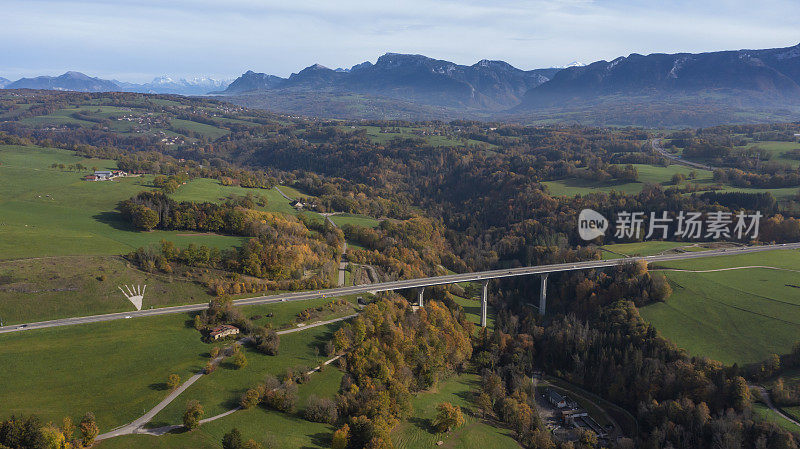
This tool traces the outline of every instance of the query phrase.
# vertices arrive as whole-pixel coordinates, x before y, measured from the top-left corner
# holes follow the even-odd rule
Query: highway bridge
[[[621,259],[597,260],[503,269],[386,282],[343,287],[321,290],[286,293],[234,300],[236,306],[274,303],[279,302],[308,300],[317,298],[334,297],[362,293],[413,289],[417,291],[418,306],[424,306],[424,287],[467,282],[481,282],[483,287],[481,302],[481,325],[485,327],[487,322],[488,284],[491,280],[511,277],[539,275],[541,280],[539,312],[544,315],[546,307],[547,276],[551,273],[611,267],[621,264],[643,260],[649,263],[726,256],[774,250],[793,250],[800,249],[800,242],[770,245],[748,246],[701,251],[649,256],[630,257]],[[200,311],[207,308],[207,303],[195,304],[89,316],[69,318],[0,327],[0,333],[20,331],[131,318]]]

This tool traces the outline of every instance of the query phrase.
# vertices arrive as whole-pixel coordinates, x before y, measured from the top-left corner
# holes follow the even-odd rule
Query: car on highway
[[[128,319],[133,318],[131,317],[133,316],[127,315],[123,318]]]
[[[20,325],[19,328],[19,329],[23,329],[28,327],[28,325],[26,324],[22,324],[24,325]]]

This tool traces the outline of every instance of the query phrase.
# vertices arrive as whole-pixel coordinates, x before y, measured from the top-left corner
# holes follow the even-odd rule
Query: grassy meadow
[[[109,169],[117,167],[113,161],[97,159],[84,159],[67,150],[49,148],[0,145],[0,259],[9,259],[69,255],[115,255],[124,254],[136,248],[168,239],[180,246],[196,243],[223,248],[240,245],[242,239],[238,237],[215,235],[194,235],[176,231],[139,232],[131,228],[115,210],[118,203],[144,190],[152,189],[152,178],[147,176],[126,178],[111,181],[89,182],[80,179],[86,172],[70,172],[50,168],[53,163],[74,164],[79,163],[91,168]]]
[[[437,447],[437,441],[443,441],[442,448],[484,449],[488,448],[497,449],[519,449],[519,445],[513,438],[510,430],[490,425],[472,415],[477,409],[471,401],[473,392],[478,390],[480,385],[480,376],[473,374],[462,374],[440,383],[431,391],[417,393],[412,400],[413,409],[412,418],[401,421],[392,433],[392,439],[396,449],[406,449],[430,447]],[[438,434],[433,431],[432,422],[436,415],[436,406],[442,402],[448,402],[461,407],[466,421],[464,425],[446,434]]]
[[[664,302],[649,305],[640,309],[642,316],[656,327],[660,333],[693,355],[707,356],[727,364],[760,362],[772,353],[787,353],[800,339],[800,272],[762,268],[743,269],[702,273],[671,271],[664,271],[674,291],[673,295]],[[658,267],[691,270],[712,270],[748,266],[765,266],[796,270],[800,267],[800,251],[778,250],[768,252],[659,263]]]
[[[185,410],[187,400],[196,399],[203,405],[207,416],[214,416],[236,407],[241,396],[246,390],[262,381],[267,374],[280,375],[293,368],[300,368],[305,370],[318,365],[326,359],[324,355],[324,345],[331,337],[334,331],[340,327],[342,323],[334,323],[298,332],[282,335],[280,339],[280,350],[278,356],[268,356],[259,353],[252,348],[245,348],[245,353],[249,363],[246,367],[237,370],[224,361],[214,373],[199,380],[185,391],[180,400],[175,401],[157,415],[152,422],[153,427],[180,423],[182,415]]]
[[[690,172],[694,170],[697,175],[696,179],[683,181],[687,183],[697,184],[701,186],[714,184],[712,175],[710,171],[693,168],[675,164],[665,167],[642,164],[632,164],[637,168],[639,175],[638,181],[632,182],[626,182],[614,181],[602,182],[577,178],[572,178],[543,182],[548,188],[549,193],[554,196],[565,196],[586,195],[599,192],[609,193],[615,191],[630,194],[638,194],[646,184],[659,184],[665,187],[673,186],[672,176],[678,172],[688,177]],[[770,192],[776,199],[781,200],[793,197],[798,194],[799,189],[795,187],[766,189],[767,188],[748,188],[729,186],[722,186],[721,192],[734,191],[749,193],[759,193]]]
[[[0,335],[0,383],[0,420],[14,414],[36,414],[45,421],[61,422],[63,416],[70,416],[77,422],[85,412],[92,411],[96,415],[101,431],[106,431],[134,420],[165,397],[167,393],[164,384],[169,374],[176,373],[186,380],[205,364],[211,346],[201,342],[199,333],[191,327],[190,315],[182,314],[140,318],[4,334]]]
[[[117,287],[124,285],[146,285],[143,308],[199,303],[208,301],[211,297],[206,288],[198,283],[167,275],[140,271],[118,256],[61,256],[40,258],[0,261],[0,317],[5,325],[70,317],[136,310]]]
[[[356,226],[375,228],[379,225],[379,220],[374,218],[362,215],[342,213],[344,214],[339,214],[331,215],[330,218],[337,226],[341,227],[348,224]]]
[[[202,368],[208,360],[208,353],[214,345],[202,343],[199,332],[193,329],[192,314],[175,314],[4,334],[0,335],[0,365],[7,369],[0,370],[0,420],[14,414],[37,414],[43,419],[59,422],[66,415],[77,419],[87,411],[95,412],[102,432],[130,422],[158,403],[167,393],[164,384],[170,373],[178,373],[184,381]],[[200,379],[154,419],[155,423],[179,423],[187,400],[199,399],[206,409],[206,417],[221,413],[232,407],[243,390],[260,381],[266,373],[281,374],[288,368],[317,365],[321,362],[324,344],[341,323],[335,323],[281,336],[280,355],[271,357],[246,349],[249,365],[237,371],[224,362],[214,373]],[[248,314],[273,312],[274,327],[283,327],[294,322],[300,304],[309,307],[317,303],[300,301],[247,307],[243,310]],[[320,391],[312,389],[300,395],[300,406],[311,391],[319,395],[329,390],[336,393],[342,375],[332,366],[315,379]],[[319,320],[329,319],[337,315],[320,315]]]

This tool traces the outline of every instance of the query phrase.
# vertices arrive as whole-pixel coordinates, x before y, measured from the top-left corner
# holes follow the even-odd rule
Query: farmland
[[[691,354],[707,356],[728,364],[737,363],[741,364],[761,361],[772,353],[785,354],[797,343],[800,328],[800,290],[797,286],[798,273],[794,271],[800,264],[800,254],[796,251],[770,251],[772,252],[663,263],[658,264],[666,268],[689,270],[714,270],[735,267],[764,266],[784,269],[755,268],[699,273],[675,271],[665,271],[675,293],[665,302],[649,305],[641,309],[642,316],[652,323],[661,333]]]
[[[480,384],[480,377],[473,374],[464,374],[451,378],[439,384],[436,390],[418,393],[412,401],[414,418],[400,423],[391,435],[397,449],[409,449],[436,446],[438,441],[444,441],[442,447],[483,449],[488,447],[500,449],[521,447],[512,437],[510,430],[493,427],[472,415],[468,410],[476,410],[470,399]],[[463,427],[454,430],[446,434],[437,434],[433,432],[431,423],[436,414],[436,406],[442,402],[447,402],[462,407],[466,421]]]
[[[695,184],[702,188],[714,185],[711,172],[675,164],[665,167],[642,164],[633,164],[640,176],[636,182],[607,181],[603,182],[579,178],[568,178],[560,180],[542,182],[547,186],[549,194],[556,196],[565,196],[586,195],[598,192],[604,192],[608,193],[614,191],[630,194],[637,194],[648,184],[656,184],[666,187],[673,186],[672,178],[673,174],[682,174],[688,178],[691,172],[695,171],[697,178],[685,181],[690,184]],[[749,193],[759,193],[770,192],[777,200],[783,200],[798,195],[798,188],[794,187],[778,188],[760,188],[738,187],[722,185],[720,191],[735,191]]]
[[[70,151],[50,148],[13,146],[0,146],[0,218],[0,258],[5,259],[63,255],[116,255],[126,253],[138,247],[168,239],[183,247],[191,242],[223,248],[239,245],[242,238],[216,235],[192,236],[176,231],[137,232],[130,227],[115,210],[117,203],[151,187],[152,178],[146,176],[99,182],[81,181],[82,173],[51,168],[52,164],[76,164],[110,170],[116,166],[113,161],[80,158]]]
[[[205,366],[212,345],[201,342],[200,335],[193,327],[190,314],[178,314],[6,334],[0,335],[0,364],[8,369],[0,370],[0,381],[6,388],[0,389],[0,403],[14,405],[3,408],[0,418],[12,413],[35,413],[47,420],[59,421],[65,416],[79,417],[88,410],[95,413],[102,431],[130,422],[162,399],[166,394],[164,384],[169,374],[175,373],[185,380]],[[241,391],[260,381],[265,373],[281,374],[289,367],[316,365],[323,358],[321,348],[329,333],[336,329],[336,323],[286,335],[281,338],[280,355],[272,357],[246,350],[250,365],[241,370],[229,369],[225,363],[213,374],[200,380],[171,405],[181,412],[187,399],[200,399],[206,407],[206,413],[219,413],[238,398]],[[292,323],[299,308],[322,304],[322,300],[305,302],[273,304],[244,308],[247,314],[273,312],[272,324],[279,327]],[[322,378],[327,380],[325,385],[338,383],[333,367]],[[156,416],[156,420],[174,421],[171,408]],[[318,319],[330,319],[336,315],[323,315]]]
[[[117,256],[63,256],[53,257],[0,261],[0,317],[5,325],[69,317],[134,310],[133,306],[119,290],[119,286],[128,285],[146,286],[144,304],[146,308],[205,302],[211,298],[206,288],[196,282],[161,274],[147,273],[131,267],[125,260]]]
[[[164,425],[179,424],[186,405],[186,400],[196,399],[204,406],[207,416],[214,416],[236,407],[241,396],[246,390],[262,381],[267,374],[280,375],[293,368],[307,370],[318,365],[326,359],[324,355],[324,344],[341,324],[333,324],[281,336],[280,351],[277,356],[267,356],[259,353],[251,348],[246,349],[245,353],[249,363],[246,367],[237,370],[227,366],[225,362],[212,374],[202,378],[183,393],[182,399],[171,404],[154,418],[152,426],[156,427]]]

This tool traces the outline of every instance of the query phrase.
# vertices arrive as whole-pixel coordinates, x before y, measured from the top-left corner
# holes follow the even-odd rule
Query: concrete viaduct
[[[649,263],[735,255],[774,250],[793,250],[800,249],[800,243],[737,247],[704,251],[606,260],[598,260],[503,269],[406,280],[389,281],[380,283],[341,287],[323,290],[287,293],[234,300],[234,304],[238,306],[313,299],[317,298],[334,297],[362,293],[411,289],[416,290],[419,307],[424,305],[424,287],[467,282],[482,282],[481,315],[481,325],[486,327],[488,302],[488,284],[489,280],[511,277],[534,275],[539,275],[541,280],[539,312],[544,315],[546,307],[547,276],[551,273],[604,268],[642,260]],[[195,304],[89,316],[69,318],[0,327],[0,333],[11,332],[130,318],[199,311],[207,309],[208,303]]]

